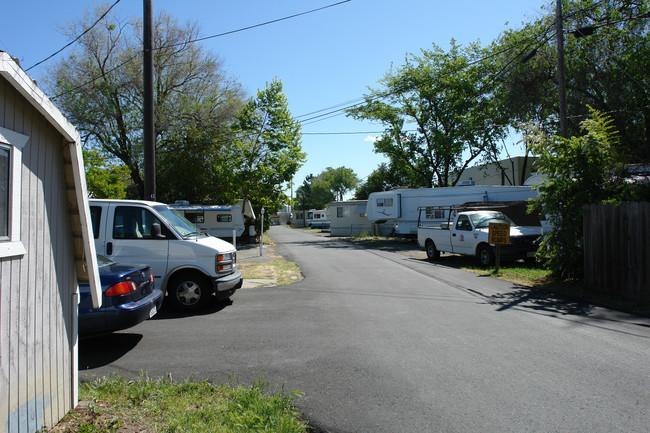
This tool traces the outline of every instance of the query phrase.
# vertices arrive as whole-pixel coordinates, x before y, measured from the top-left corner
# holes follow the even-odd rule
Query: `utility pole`
[[[560,128],[560,135],[564,138],[568,138],[567,115],[566,88],[565,74],[564,51],[563,20],[562,22],[562,0],[556,0],[556,28],[558,67],[559,106]]]
[[[144,199],[156,201],[155,160],[154,108],[153,93],[153,56],[152,37],[153,30],[152,7],[152,0],[143,0],[143,82],[144,86],[143,105],[144,117],[143,121],[144,169]]]

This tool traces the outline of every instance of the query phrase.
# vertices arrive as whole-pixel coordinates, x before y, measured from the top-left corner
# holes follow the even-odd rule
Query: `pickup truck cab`
[[[494,264],[495,252],[495,245],[489,244],[489,223],[510,223],[510,244],[501,246],[500,251],[501,257],[509,259],[528,258],[533,258],[537,247],[537,241],[543,232],[541,226],[518,226],[502,212],[487,210],[457,212],[453,220],[439,225],[428,225],[420,219],[418,226],[418,244],[425,249],[429,260],[437,260],[440,256],[440,252],[447,252],[465,255],[475,255],[483,266],[488,266]]]
[[[214,293],[218,299],[226,299],[242,286],[243,276],[236,266],[236,251],[232,244],[215,237],[207,236],[166,204],[147,201],[90,199],[89,203],[97,253],[121,263],[149,265],[154,273],[156,287],[166,293],[166,301],[173,308],[183,311],[194,311],[204,306]]]

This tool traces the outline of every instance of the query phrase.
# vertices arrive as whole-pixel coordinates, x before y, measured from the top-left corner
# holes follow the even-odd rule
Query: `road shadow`
[[[79,370],[88,370],[106,366],[119,359],[127,353],[135,348],[143,337],[141,334],[129,333],[115,333],[107,335],[79,340]]]
[[[489,296],[486,298],[490,304],[498,307],[496,311],[506,311],[512,308],[518,307],[535,311],[542,311],[562,315],[589,316],[593,311],[595,306],[589,303],[583,301],[562,296],[544,290],[522,285],[515,285],[513,290],[505,293],[501,293]]]
[[[167,320],[210,315],[219,312],[233,304],[233,302],[230,298],[223,300],[218,300],[213,295],[205,308],[195,312],[183,312],[175,311],[163,302],[163,306],[157,314],[149,320],[153,321],[158,320]]]

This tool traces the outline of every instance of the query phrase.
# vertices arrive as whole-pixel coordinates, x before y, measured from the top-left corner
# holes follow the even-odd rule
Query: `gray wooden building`
[[[101,295],[89,213],[79,134],[47,97],[8,54],[0,51],[0,432],[23,433],[54,425],[77,404],[77,287],[79,282],[90,282],[94,305],[99,306]]]

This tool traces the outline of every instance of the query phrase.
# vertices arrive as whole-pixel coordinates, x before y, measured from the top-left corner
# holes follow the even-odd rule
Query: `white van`
[[[243,278],[241,273],[236,267],[236,251],[232,244],[215,237],[206,236],[192,224],[166,204],[146,201],[120,200],[106,200],[90,199],[89,203],[97,253],[107,256],[117,262],[135,264],[148,264],[154,272],[155,283],[166,295],[166,301],[175,309],[185,311],[197,310],[206,304],[213,292],[218,299],[226,299],[242,286]]]

